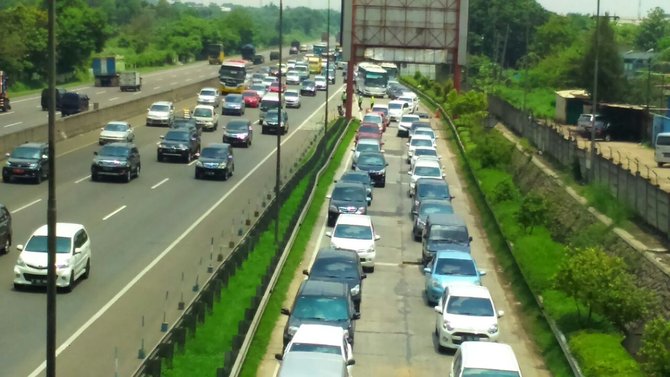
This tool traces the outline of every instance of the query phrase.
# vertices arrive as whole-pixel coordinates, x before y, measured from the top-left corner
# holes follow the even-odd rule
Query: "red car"
[[[278,82],[273,82],[269,87],[268,91],[271,92],[279,92],[280,87]],[[281,88],[282,93],[286,91],[286,84],[283,84]]]
[[[246,107],[255,108],[259,107],[260,102],[261,98],[257,92],[253,90],[247,90],[242,93],[244,101]]]
[[[377,139],[381,141],[382,137],[382,133],[377,124],[364,122],[360,125],[354,140],[358,142],[359,139],[368,138]]]

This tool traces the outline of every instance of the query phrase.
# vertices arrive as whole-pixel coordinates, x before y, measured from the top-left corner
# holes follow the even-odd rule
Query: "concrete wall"
[[[92,110],[56,120],[56,142],[69,138],[100,128],[105,125],[109,120],[122,119],[148,112],[147,108],[155,101],[168,100],[175,102],[191,98],[203,87],[210,86],[218,86],[217,78],[213,78],[143,97],[136,100],[94,110],[94,103],[89,104]],[[0,137],[0,154],[2,155],[13,150],[17,146],[27,141],[46,142],[48,137],[48,125],[44,124],[39,126],[23,130]]]

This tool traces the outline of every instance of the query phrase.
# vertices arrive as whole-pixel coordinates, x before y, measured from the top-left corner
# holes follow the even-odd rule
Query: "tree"
[[[636,47],[641,50],[658,49],[658,40],[668,35],[670,32],[670,21],[666,19],[665,13],[663,9],[659,7],[653,8],[655,9],[650,10],[646,18],[640,23],[636,40],[635,38]]]
[[[70,72],[83,67],[88,61],[92,53],[101,51],[111,32],[105,21],[106,17],[99,10],[90,8],[81,0],[70,0],[58,2],[57,33],[57,52],[58,56],[57,69],[60,73]]]
[[[593,30],[590,40],[587,44],[585,53],[581,62],[581,68],[578,77],[578,84],[585,88],[593,89],[594,73],[596,51],[595,47],[596,43],[596,35],[599,35],[598,44],[598,97],[604,101],[616,101],[621,98],[625,80],[623,74],[623,60],[619,53],[619,48],[615,40],[614,32],[610,24],[608,15],[600,16],[599,27],[599,31]]]
[[[532,51],[541,57],[544,57],[566,48],[574,43],[578,36],[579,31],[575,29],[568,18],[554,14],[550,16],[547,22],[537,28],[532,43]]]
[[[546,221],[547,207],[546,201],[539,195],[531,193],[525,196],[522,201],[520,208],[517,214],[517,220],[527,233],[531,233],[535,227],[544,225]]]
[[[646,323],[642,338],[642,345],[640,349],[639,354],[642,360],[642,366],[646,373],[651,377],[665,377],[670,376],[670,322],[661,317],[658,317]]]
[[[625,331],[625,324],[644,318],[655,305],[655,298],[649,290],[637,287],[634,281],[634,276],[627,271],[625,262],[621,258],[611,256],[598,247],[571,249],[571,252],[559,267],[558,271],[554,279],[554,287],[575,299],[578,314],[581,320],[580,304],[586,306],[586,327],[590,325],[593,313],[598,313],[607,319],[621,331]]]

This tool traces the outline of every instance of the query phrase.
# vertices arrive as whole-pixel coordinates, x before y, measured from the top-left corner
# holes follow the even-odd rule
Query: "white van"
[[[488,375],[487,371],[491,372],[490,375],[513,377],[522,377],[519,365],[517,359],[511,346],[502,343],[471,341],[467,341],[462,343],[456,352],[452,361],[450,373],[450,377],[459,377],[477,375]]]
[[[670,163],[670,132],[663,132],[658,134],[657,135],[655,141],[655,159],[658,167],[662,167],[664,163]]]
[[[259,108],[260,110],[260,114],[259,116],[260,122],[258,123],[262,123],[268,110],[278,108],[284,108],[284,96],[280,104],[279,98],[279,94],[274,92],[269,92],[264,95],[261,100]]]

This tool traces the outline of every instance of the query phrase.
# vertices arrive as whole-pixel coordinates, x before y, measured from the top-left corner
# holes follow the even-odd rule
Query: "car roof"
[[[199,108],[203,108],[211,110],[214,110],[214,107],[211,105],[205,105],[199,104],[194,107],[194,110]]]
[[[355,251],[351,250],[342,249],[342,250],[335,249],[331,247],[324,247],[318,250],[315,261],[321,259],[341,259],[352,260],[359,261],[359,256]]]
[[[417,159],[414,166],[417,167],[421,167],[425,166],[430,167],[441,167],[439,161],[435,159],[417,158]]]
[[[455,214],[432,214],[428,216],[427,220],[434,224],[462,226],[466,226],[464,221],[459,215]]]
[[[520,369],[517,359],[511,346],[505,343],[489,342],[465,341],[460,346],[460,351],[462,359],[462,363],[463,367],[468,368],[494,369],[498,370],[517,371]]]
[[[453,296],[485,298],[492,300],[490,292],[488,288],[484,286],[459,282],[448,284],[449,294]]]
[[[230,144],[226,143],[211,143],[207,145],[202,148],[213,148],[222,149],[226,149],[230,148]]]
[[[341,377],[345,375],[346,364],[341,355],[315,352],[289,352],[284,355],[277,377]]]
[[[347,171],[341,176],[343,177],[352,175],[356,175],[367,176],[369,177],[369,173],[362,171]]]
[[[388,104],[403,104],[407,102],[400,100],[392,100],[388,102],[390,103]],[[406,115],[410,115],[412,114],[408,114]]]
[[[101,147],[101,149],[106,146],[123,147],[127,148],[131,148],[135,146],[133,143],[129,142],[111,142],[113,143],[108,143]]]
[[[298,293],[299,296],[346,296],[348,291],[348,287],[345,283],[337,281],[332,281],[312,280],[308,279],[303,281],[303,282]]]
[[[74,223],[64,223],[58,222],[56,225],[56,232],[57,236],[68,237],[73,237],[79,230],[84,229],[83,225]],[[33,232],[32,236],[46,236],[48,231],[48,225],[43,225]]]
[[[356,225],[371,226],[372,222],[371,217],[367,215],[345,214],[340,214],[337,219],[336,226],[341,224],[348,225]]]
[[[377,117],[382,118],[382,117],[379,113],[375,112],[369,112],[364,115],[364,119],[366,117]]]
[[[205,88],[201,88],[201,92],[206,90],[211,91],[215,91],[216,93],[217,89],[216,88],[210,87],[203,87]]]
[[[295,89],[288,89],[283,93],[286,94],[290,94],[288,93],[295,94],[299,95],[299,91]]]
[[[427,135],[418,134],[413,136],[412,136],[411,140],[420,140],[422,139],[427,140],[431,140],[432,142],[432,138],[431,137]]]
[[[170,101],[157,101],[153,103],[152,102],[152,106],[157,105],[164,105],[171,106],[172,104],[172,102]]]
[[[363,138],[359,139],[357,144],[370,144],[381,145],[381,143],[380,139],[376,138]]]
[[[40,148],[47,147],[47,144],[45,143],[33,142],[27,142],[23,144],[22,144],[16,147]]]
[[[437,259],[453,259],[466,260],[470,260],[474,262],[474,259],[471,254],[465,251],[459,250],[453,250],[448,249],[442,250],[437,251],[434,258]]]
[[[301,324],[292,338],[291,342],[296,343],[302,343],[326,345],[341,347],[343,345],[344,333],[345,330],[340,326],[334,326],[319,324]]]
[[[388,109],[389,106],[386,104],[376,104],[373,106],[373,110],[375,108],[379,108]]]
[[[123,125],[130,126],[129,122],[125,121],[110,121],[106,123],[106,125],[117,124]]]
[[[437,152],[437,149],[434,147],[421,146],[416,148],[415,147],[415,151],[424,150],[429,150]]]
[[[352,188],[358,188],[362,190],[365,190],[365,186],[360,182],[340,182],[342,181],[338,182],[334,185],[334,189],[339,187]]]

